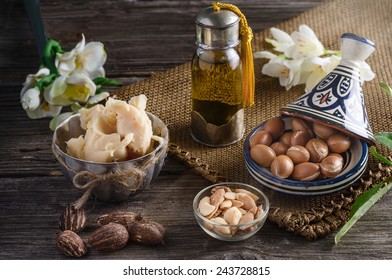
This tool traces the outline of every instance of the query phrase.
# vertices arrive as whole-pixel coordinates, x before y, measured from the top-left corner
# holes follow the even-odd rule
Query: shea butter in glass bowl
[[[193,209],[196,220],[204,231],[211,236],[217,239],[225,241],[239,241],[244,240],[256,234],[264,224],[267,218],[270,206],[267,196],[260,190],[252,186],[243,183],[233,182],[222,182],[207,187],[200,191],[195,197],[193,201]]]

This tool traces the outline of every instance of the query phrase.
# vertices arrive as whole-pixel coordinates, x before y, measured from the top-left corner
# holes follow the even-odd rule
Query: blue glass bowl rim
[[[340,181],[348,178],[354,175],[361,166],[367,162],[368,151],[368,147],[366,142],[358,138],[362,148],[362,154],[358,162],[351,170],[344,174],[340,176],[334,178],[307,182],[298,181],[287,179],[279,178],[265,171],[263,167],[260,167],[257,163],[253,161],[250,155],[250,138],[259,130],[263,127],[268,120],[263,122],[259,125],[252,129],[245,139],[243,148],[244,156],[245,160],[252,169],[257,172],[261,175],[271,180],[279,181],[283,184],[301,187],[310,187],[314,186],[334,184]],[[279,116],[284,119],[293,117],[287,116]]]

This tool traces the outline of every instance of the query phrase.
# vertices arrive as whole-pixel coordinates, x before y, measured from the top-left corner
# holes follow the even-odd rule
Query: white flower
[[[44,96],[46,101],[51,105],[64,106],[70,105],[75,102],[85,103],[90,97],[95,95],[96,90],[96,86],[92,80],[84,73],[80,72],[81,73],[76,73],[69,76],[67,75],[62,75],[57,78],[50,86],[45,89]]]
[[[291,37],[294,42],[294,44],[285,52],[286,56],[290,57],[294,59],[309,58],[320,56],[325,53],[325,49],[311,28],[306,25],[302,25],[299,27],[299,31],[294,31],[291,35]]]
[[[50,74],[50,70],[46,68],[42,68],[35,74],[30,74],[27,76],[22,89],[20,93],[22,107],[30,118],[33,119],[48,117],[52,117],[58,115],[63,107],[59,106],[53,106],[47,103],[42,97],[41,90],[37,87],[37,83]]]
[[[289,90],[293,86],[298,85],[300,80],[301,74],[301,68],[302,60],[285,60],[275,57],[268,63],[263,66],[262,71],[263,74],[268,75],[272,77],[278,77],[281,86],[285,86],[286,90]]]
[[[43,101],[36,110],[26,110],[27,115],[32,119],[36,119],[48,117],[54,117],[60,114],[62,107],[60,106],[56,106],[48,104],[46,101]]]
[[[23,95],[21,99],[22,106],[24,110],[36,110],[39,106],[41,104],[40,95],[40,90],[36,87],[35,87],[27,90]]]
[[[315,86],[328,74],[338,65],[342,58],[337,56],[333,55],[329,57],[314,57],[305,61],[303,65],[303,73],[304,79],[300,82],[306,84],[305,88],[305,92],[309,92]]]
[[[98,42],[90,42],[85,45],[85,38],[82,34],[82,40],[77,44],[75,48],[68,52],[62,54],[57,52],[56,57],[55,64],[57,68],[60,75],[69,74],[73,72],[84,72],[88,74],[91,79],[98,77],[105,77],[105,72],[103,66],[105,64],[107,56],[102,43]]]
[[[25,82],[23,83],[23,87],[20,93],[20,98],[22,98],[26,91],[35,87],[39,81],[50,74],[50,72],[48,68],[40,68],[37,73],[27,75]]]
[[[290,36],[290,35],[283,31],[277,28],[271,28],[270,30],[272,35],[275,40],[273,39],[267,39],[265,40],[274,46],[274,50],[279,52],[286,53],[287,50],[294,45],[294,41]]]

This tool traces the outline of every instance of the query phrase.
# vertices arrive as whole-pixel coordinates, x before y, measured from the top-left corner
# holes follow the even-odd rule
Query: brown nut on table
[[[333,153],[329,155],[324,159],[322,161],[320,164],[320,168],[321,172],[325,177],[329,178],[333,178],[340,174],[342,170],[344,162],[343,157],[339,154]]]
[[[285,124],[283,120],[279,117],[275,117],[273,118],[272,118],[266,122],[263,128],[263,130],[268,131],[274,138],[278,137],[282,135],[285,129]]]
[[[288,146],[282,142],[276,142],[274,143],[270,146],[274,151],[277,156],[279,155],[286,154],[287,150],[288,150],[289,146]]]
[[[286,155],[290,157],[294,164],[296,164],[309,161],[310,157],[310,153],[309,152],[305,147],[297,145],[294,145],[288,149]]]
[[[290,146],[298,145],[301,146],[305,146],[306,144],[312,137],[310,133],[306,131],[302,131],[301,130],[293,132],[290,142]]]
[[[74,232],[70,230],[66,230],[61,232],[57,235],[57,246],[60,252],[67,256],[74,257],[80,257],[84,256],[87,252],[87,247],[85,243],[80,237],[79,235]]]
[[[333,152],[338,153],[342,153],[346,151],[350,148],[351,142],[350,138],[346,135],[341,133],[337,133],[329,137],[327,142],[329,149]]]
[[[268,168],[271,164],[271,163],[276,156],[275,152],[270,147],[265,145],[259,144],[260,145],[255,145],[250,151],[250,155],[253,160],[259,165],[263,167],[267,167]]]
[[[308,141],[305,147],[309,151],[310,157],[310,161],[317,163],[321,162],[328,154],[328,145],[321,139],[320,139],[315,138]]]
[[[314,124],[313,122],[313,130],[316,136],[320,138],[321,139],[326,140],[331,136],[338,132],[333,128],[329,127],[315,122]]]
[[[112,251],[120,249],[124,247],[128,242],[129,238],[129,234],[126,228],[122,225],[115,223],[110,223],[100,227],[93,232],[90,236],[89,241],[90,245],[95,249],[101,251]]]
[[[310,181],[314,180],[319,177],[320,173],[320,168],[318,164],[310,162],[305,162],[297,165],[294,168],[292,175],[291,175],[294,180],[305,181]]]
[[[270,132],[262,130],[258,130],[251,138],[249,144],[251,148],[258,144],[263,144],[268,146],[271,145],[272,141],[272,136]]]
[[[293,118],[292,121],[292,131],[294,132],[299,131],[303,131],[307,132],[312,136],[313,136],[313,132],[307,123],[302,119],[297,118]]]
[[[279,155],[272,161],[271,166],[271,170],[272,174],[280,178],[287,178],[292,174],[294,167],[293,161],[288,156],[284,155]]]

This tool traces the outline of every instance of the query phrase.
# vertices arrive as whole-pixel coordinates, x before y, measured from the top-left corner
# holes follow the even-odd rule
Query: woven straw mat
[[[326,49],[339,50],[339,38],[343,33],[350,32],[370,39],[376,43],[376,50],[367,60],[376,75],[375,79],[363,85],[364,99],[373,132],[392,131],[391,113],[392,101],[378,86],[379,82],[392,83],[391,63],[392,33],[392,0],[338,0],[329,1],[290,20],[275,26],[290,34],[303,23],[313,29]],[[258,185],[250,176],[245,167],[243,153],[243,140],[233,145],[221,148],[206,147],[193,141],[190,135],[191,83],[190,62],[162,73],[154,74],[151,78],[122,88],[116,93],[119,99],[128,100],[132,96],[144,93],[148,98],[148,110],[161,118],[168,126],[170,133],[170,154],[186,163],[211,182],[224,181],[236,181]],[[349,211],[353,202],[359,195],[371,186],[358,182],[343,191],[333,195],[313,198],[302,198],[274,193],[265,189],[272,204],[269,219],[280,227],[310,239],[316,239],[329,233],[347,221]],[[304,86],[298,86],[287,91],[279,83],[277,78],[272,78],[261,74],[262,59],[255,59],[255,72],[256,82],[255,105],[245,109],[245,136],[253,128],[268,119],[279,114],[279,109],[303,95]],[[265,38],[271,38],[270,30],[254,34],[253,51],[266,50],[270,48],[265,42]],[[371,156],[364,178],[379,168]],[[387,156],[388,151],[383,147],[377,146],[378,151]]]

